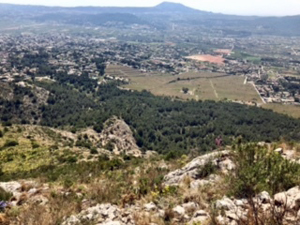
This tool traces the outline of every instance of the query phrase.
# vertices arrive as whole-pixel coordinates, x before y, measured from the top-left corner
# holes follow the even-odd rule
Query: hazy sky
[[[175,1],[169,0],[169,1],[182,3],[188,6],[202,10],[225,13],[233,14],[246,15],[300,15],[300,0],[173,0]],[[0,0],[1,3],[31,4],[34,5],[62,6],[153,6],[159,4],[164,0]]]

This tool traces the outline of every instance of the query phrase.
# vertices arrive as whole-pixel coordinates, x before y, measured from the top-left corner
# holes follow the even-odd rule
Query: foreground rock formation
[[[164,180],[164,184],[167,185],[178,185],[187,177],[191,178],[194,180],[192,183],[195,187],[201,184],[207,184],[208,182],[207,180],[203,180],[199,181],[199,170],[203,167],[208,163],[210,162],[220,170],[223,172],[234,169],[235,165],[234,164],[230,158],[230,151],[228,150],[224,150],[226,151],[214,152],[200,156],[196,158],[182,168],[172,172],[165,176]],[[218,177],[212,176],[214,177],[210,177],[211,179],[215,179]]]
[[[122,120],[118,119],[114,117],[105,122],[103,131],[101,132],[100,137],[100,141],[103,147],[104,146],[107,150],[107,148],[115,154],[118,155],[122,154],[131,155],[137,157],[141,157],[142,154],[137,145],[132,132],[129,126]]]

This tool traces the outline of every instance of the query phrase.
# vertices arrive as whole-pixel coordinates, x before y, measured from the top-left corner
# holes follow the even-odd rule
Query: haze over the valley
[[[300,0],[265,0],[264,1],[258,0],[248,0],[244,1],[236,0],[216,0],[212,1],[208,0],[200,0],[196,1],[192,0],[175,0],[172,2],[177,2],[197,9],[219,13],[242,15],[274,16],[299,15],[300,13]],[[43,0],[2,0],[1,3],[22,4],[56,6],[123,6],[153,6],[161,3],[161,0],[152,0],[148,1],[134,0],[127,1],[119,0],[101,0],[103,1],[91,0],[82,1],[80,0],[66,0],[62,1],[56,0],[51,1]]]

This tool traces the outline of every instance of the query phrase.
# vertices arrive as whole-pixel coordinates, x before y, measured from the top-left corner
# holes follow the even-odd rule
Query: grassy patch
[[[268,109],[270,109],[276,112],[284,114],[291,116],[295,118],[300,118],[300,106],[292,105],[285,105],[273,103],[269,103],[271,104],[263,104],[262,107]]]

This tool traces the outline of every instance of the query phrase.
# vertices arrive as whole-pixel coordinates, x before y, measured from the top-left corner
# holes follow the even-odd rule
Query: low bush
[[[12,193],[8,192],[7,192],[2,188],[0,186],[0,201],[6,201],[11,200],[9,199],[13,196]]]
[[[40,147],[40,146],[37,142],[33,141],[32,143],[31,141],[32,148],[35,149]]]
[[[6,140],[5,145],[4,143],[3,148],[11,147],[18,146],[19,145],[18,141],[14,140]]]
[[[212,160],[210,160],[206,163],[200,168],[199,167],[198,173],[197,175],[199,179],[202,179],[207,177],[212,174],[216,172],[217,168],[217,165],[214,164]]]
[[[285,159],[279,154],[273,151],[269,151],[263,147],[258,146],[254,144],[248,144],[243,146],[241,145],[237,147],[235,151],[236,165],[236,171],[229,178],[231,194],[240,198],[251,198],[263,191],[268,191],[271,195],[283,191],[300,184],[300,165]]]

